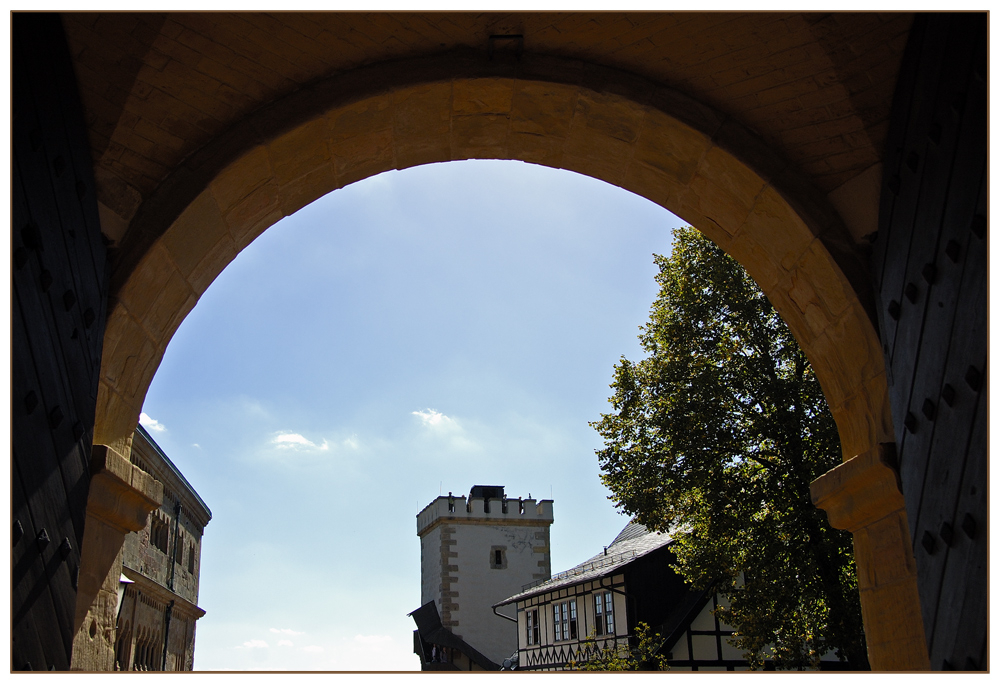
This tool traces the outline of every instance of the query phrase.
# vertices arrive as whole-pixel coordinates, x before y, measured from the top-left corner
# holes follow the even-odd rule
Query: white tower
[[[438,497],[417,515],[417,529],[421,542],[421,605],[435,600],[442,625],[498,664],[517,650],[516,624],[494,614],[492,605],[520,591],[524,585],[549,578],[551,574],[549,528],[553,520],[552,500],[506,499],[503,486],[473,486],[468,499],[450,495]]]

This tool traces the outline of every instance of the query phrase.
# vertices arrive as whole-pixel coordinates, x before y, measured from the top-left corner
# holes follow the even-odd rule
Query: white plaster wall
[[[436,602],[439,616],[441,612],[441,575],[442,567],[440,554],[441,538],[441,526],[429,531],[420,541],[421,545],[421,606],[432,600]]]
[[[454,547],[458,554],[456,561],[458,582],[452,585],[459,592],[456,602],[460,608],[451,614],[459,623],[452,630],[493,661],[499,663],[517,650],[517,624],[494,615],[492,605],[520,591],[524,585],[534,580],[537,574],[548,567],[549,560],[547,527],[467,525],[456,524],[454,537],[458,542]],[[502,569],[491,568],[491,549],[495,546],[505,546],[507,567]],[[512,605],[499,609],[509,615],[513,613]],[[544,552],[534,553],[533,548],[544,547]],[[543,534],[541,540],[535,536],[539,533]]]

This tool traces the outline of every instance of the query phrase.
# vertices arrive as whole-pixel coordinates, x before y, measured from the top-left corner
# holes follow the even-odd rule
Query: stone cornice
[[[150,512],[160,507],[163,494],[163,484],[135,466],[108,445],[93,445],[91,463],[91,480],[87,508],[87,514],[124,533],[142,530],[145,526]]]
[[[812,501],[817,507],[826,511],[831,525],[836,528],[854,532],[903,508],[904,502],[895,465],[894,444],[879,444],[878,448],[856,456],[816,479],[810,486]]]
[[[122,573],[134,582],[137,589],[142,593],[164,603],[174,602],[173,610],[175,615],[196,620],[204,616],[206,611],[137,571],[123,566]]]
[[[546,528],[552,524],[552,520],[543,518],[527,519],[511,519],[498,517],[493,519],[458,517],[440,517],[419,531],[419,536],[424,536],[439,526],[451,524],[462,526],[468,526],[472,525],[493,527],[516,526],[524,526]]]

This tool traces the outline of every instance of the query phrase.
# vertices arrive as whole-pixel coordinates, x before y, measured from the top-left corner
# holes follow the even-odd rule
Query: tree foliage
[[[639,622],[634,630],[634,634],[627,644],[617,644],[607,645],[600,649],[586,661],[571,663],[571,669],[590,671],[656,671],[669,669],[666,655],[659,652],[664,640],[660,634],[653,632],[647,623]],[[585,643],[588,647],[596,646],[596,639],[592,634]]]
[[[821,653],[832,651],[858,669],[868,669],[850,534],[830,527],[824,513],[811,504],[809,482],[841,462],[838,433],[813,370],[786,325],[741,266],[693,228],[676,230],[671,257],[657,256],[659,293],[639,337],[647,357],[635,362],[623,358],[614,368],[612,410],[593,425],[606,442],[598,453],[603,477],[617,506],[649,528],[674,533],[677,570],[696,588],[714,587],[731,602],[718,616],[736,629],[733,642],[758,668],[769,654],[779,669],[816,667]]]

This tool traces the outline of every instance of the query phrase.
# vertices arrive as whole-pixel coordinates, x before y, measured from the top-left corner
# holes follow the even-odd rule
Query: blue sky
[[[196,669],[417,670],[409,612],[420,605],[419,548],[414,515],[440,493],[466,494],[473,484],[503,484],[509,496],[553,497],[555,518],[551,533],[553,571],[566,569],[601,550],[627,522],[606,498],[594,452],[601,442],[589,424],[606,410],[613,365],[621,355],[638,358],[637,334],[655,294],[653,253],[668,253],[677,218],[646,200],[592,178],[518,162],[473,161],[436,164],[377,176],[332,193],[272,227],[239,255],[211,286],[174,336],[146,398],[142,421],[214,512],[203,541],[200,604],[208,613],[197,623]]]

